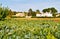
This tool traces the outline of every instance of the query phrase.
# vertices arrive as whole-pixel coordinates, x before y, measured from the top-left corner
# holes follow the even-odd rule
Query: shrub
[[[0,7],[0,20],[4,20],[7,15],[8,15],[9,11],[10,10],[6,7]]]

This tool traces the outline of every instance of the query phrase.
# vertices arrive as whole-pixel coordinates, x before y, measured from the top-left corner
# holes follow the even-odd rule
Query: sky
[[[37,10],[38,9],[41,11],[46,8],[48,8],[55,7],[58,11],[59,13],[60,11],[60,0],[0,0],[0,4],[1,2],[2,6],[7,7],[8,6],[11,10],[16,11],[28,11],[31,7],[33,11]]]

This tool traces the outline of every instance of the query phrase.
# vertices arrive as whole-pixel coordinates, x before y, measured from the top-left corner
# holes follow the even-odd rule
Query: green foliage
[[[28,14],[28,16],[36,17],[36,12],[34,11],[31,10],[33,9],[29,9]]]
[[[57,11],[53,6],[51,9],[51,13],[56,13]]]
[[[40,11],[38,10],[35,11],[37,12],[35,13],[40,14]]]
[[[12,10],[9,10],[9,12],[8,16],[11,17],[13,17],[11,16],[16,14],[12,11]]]
[[[51,12],[52,14],[58,12],[54,7],[50,8],[47,8],[42,10],[42,12],[45,12],[43,13],[47,12]]]
[[[31,16],[33,12],[32,9],[29,9],[28,14],[28,16]]]
[[[55,16],[56,18],[56,14],[55,13],[52,14],[54,18]]]
[[[56,17],[56,13],[59,12],[53,7],[51,8],[47,8],[42,10],[42,12],[46,13],[46,12],[50,13],[48,12],[52,13],[53,17]]]
[[[36,17],[36,12],[33,11],[32,16],[32,17]]]
[[[43,9],[42,12],[45,13],[47,12],[47,9]]]
[[[4,20],[7,15],[8,15],[9,11],[8,7],[0,7],[0,20]]]
[[[52,14],[55,18],[56,16],[57,10],[53,7],[52,6],[51,11]]]
[[[60,22],[57,23],[52,20],[42,20],[44,21],[40,20],[27,20],[23,19],[25,20],[17,19],[19,20],[15,19],[8,19],[4,21],[0,21],[0,39],[60,39]]]

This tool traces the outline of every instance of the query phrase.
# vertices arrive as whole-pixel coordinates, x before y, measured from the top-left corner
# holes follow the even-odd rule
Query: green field
[[[0,39],[60,39],[60,21],[56,22],[53,20],[32,20],[20,19],[16,20],[18,19],[6,19],[8,20],[0,21]]]

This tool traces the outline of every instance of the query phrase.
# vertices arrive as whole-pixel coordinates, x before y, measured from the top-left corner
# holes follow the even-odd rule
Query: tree
[[[48,14],[51,10],[51,8],[47,8],[47,9]]]
[[[41,12],[38,10],[36,10],[36,13],[39,14]]]
[[[36,17],[36,12],[34,10],[32,13],[32,17]]]
[[[27,12],[24,12],[25,16],[29,15],[27,13]]]
[[[51,8],[47,8],[42,10],[42,12],[46,13],[47,11],[48,13],[51,12],[54,17],[56,17],[56,13],[59,12],[53,7]]]
[[[53,6],[51,9],[51,13],[56,13],[57,11]]]
[[[59,12],[53,7],[52,6],[51,11],[52,15],[55,17],[56,17],[56,13]]]
[[[51,9],[49,8],[45,8],[47,9],[43,9],[42,12],[46,13],[47,11],[49,13]]]
[[[31,8],[30,8],[28,12],[28,16],[31,16],[33,12]]]
[[[14,16],[14,11],[13,13],[11,9],[10,8],[8,16],[11,17],[12,17],[13,14]]]
[[[42,12],[45,13],[47,12],[47,9],[43,9]]]

